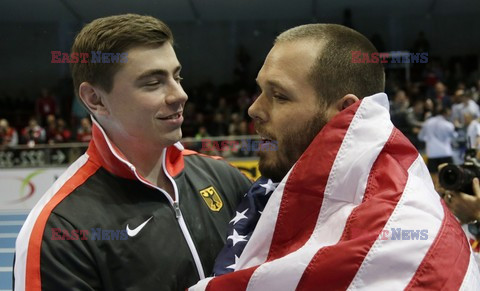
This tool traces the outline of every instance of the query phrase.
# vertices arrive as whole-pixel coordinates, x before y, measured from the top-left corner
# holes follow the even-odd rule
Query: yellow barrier
[[[258,168],[258,160],[251,160],[247,161],[243,160],[229,160],[229,163],[236,167],[249,178],[253,180],[257,180],[260,176],[260,172]]]

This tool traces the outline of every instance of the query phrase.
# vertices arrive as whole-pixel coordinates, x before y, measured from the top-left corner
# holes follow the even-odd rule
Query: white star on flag
[[[246,235],[245,236],[241,235],[238,234],[234,228],[233,232],[234,233],[226,238],[228,239],[226,240],[231,239],[233,244],[232,246],[233,246],[237,245],[235,244],[242,241],[248,241],[245,239]]]
[[[265,195],[275,190],[277,185],[279,184],[277,183],[272,183],[274,182],[270,179],[268,179],[267,184],[260,184],[260,186],[266,189],[266,191]]]
[[[245,214],[248,210],[248,208],[246,209],[242,212],[241,213],[237,211],[236,212],[236,216],[229,222],[231,223],[232,221],[234,225],[239,221],[242,219],[246,219],[249,217],[245,216]]]
[[[235,263],[231,265],[225,267],[227,268],[235,270],[238,259],[237,255],[235,255]]]

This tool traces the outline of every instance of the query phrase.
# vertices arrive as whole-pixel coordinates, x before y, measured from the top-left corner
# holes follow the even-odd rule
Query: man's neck
[[[148,181],[154,185],[163,189],[175,200],[175,195],[172,183],[166,175],[163,168],[163,148],[155,149],[157,148],[149,148],[135,147],[135,144],[131,143],[127,143],[122,149],[118,144],[117,146],[127,158],[129,162],[133,164],[136,168],[138,173]]]
[[[166,147],[157,147],[138,140],[131,140],[131,138],[125,138],[119,135],[109,135],[107,134],[112,142],[121,152],[126,157],[129,162],[135,166],[136,170],[141,176],[154,185],[163,189],[175,200],[175,195],[172,184],[164,172],[162,163],[163,157],[163,151]]]

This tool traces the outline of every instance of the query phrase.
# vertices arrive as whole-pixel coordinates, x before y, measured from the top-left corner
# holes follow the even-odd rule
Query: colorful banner
[[[33,207],[45,192],[51,187],[54,182],[66,169],[65,167],[54,168],[34,168],[12,169],[4,169],[0,170],[0,210],[28,210],[33,208]]]

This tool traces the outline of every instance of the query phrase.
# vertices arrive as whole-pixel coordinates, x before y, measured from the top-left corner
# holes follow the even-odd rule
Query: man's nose
[[[184,103],[188,100],[188,96],[184,90],[180,83],[174,83],[170,89],[166,98],[166,102],[167,104]]]
[[[263,94],[262,94],[258,96],[258,97],[250,107],[249,106],[248,113],[249,115],[254,121],[259,122],[263,122],[267,121],[267,114],[265,110],[264,98]]]

